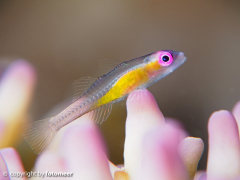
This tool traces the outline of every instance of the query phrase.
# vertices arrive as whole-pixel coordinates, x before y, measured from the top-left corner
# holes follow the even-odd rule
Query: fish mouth
[[[174,59],[174,63],[173,64],[175,65],[172,65],[176,68],[182,65],[187,59],[187,58],[183,52],[173,51],[169,52],[172,54]]]
[[[187,58],[183,52],[180,52],[177,57],[178,62],[179,60],[180,65],[184,63],[187,59]]]

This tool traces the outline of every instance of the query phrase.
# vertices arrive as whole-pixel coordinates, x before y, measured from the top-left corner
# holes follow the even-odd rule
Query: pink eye
[[[159,60],[158,60],[161,66],[169,66],[171,63],[172,65],[173,59],[172,55],[168,52],[161,52],[159,55]]]

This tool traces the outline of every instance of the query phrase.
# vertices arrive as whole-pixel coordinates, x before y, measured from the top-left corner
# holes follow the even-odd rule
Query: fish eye
[[[172,64],[173,60],[173,55],[172,57],[171,53],[164,51],[160,51],[159,54],[158,58],[159,60],[158,61],[161,66],[168,66]]]
[[[163,57],[162,55],[162,59],[164,62],[168,62],[170,60],[169,56],[165,55]]]

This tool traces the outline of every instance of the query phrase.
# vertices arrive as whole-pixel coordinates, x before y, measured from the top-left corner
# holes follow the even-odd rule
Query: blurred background
[[[221,109],[231,110],[235,103],[240,100],[240,60],[239,56],[240,48],[240,0],[214,0],[210,1],[188,0],[181,1],[173,0],[162,1],[158,0],[103,0],[97,1],[85,0],[73,1],[57,0],[45,1],[37,0],[33,1],[29,0],[14,1],[0,0],[0,56],[1,64],[7,64],[16,59],[20,58],[28,60],[37,70],[37,82],[28,113],[31,121],[44,118],[59,103],[65,102],[61,110],[67,106],[73,94],[72,87],[73,81],[82,77],[89,76],[96,77],[102,74],[98,74],[97,61],[105,58],[126,61],[155,51],[167,49],[184,52],[188,59],[186,63],[170,75],[148,88],[153,93],[164,116],[178,119],[185,127],[191,136],[201,137],[205,144],[205,150],[198,169],[205,169],[208,142],[207,127],[208,119],[212,112]],[[99,126],[106,141],[110,160],[117,165],[123,163],[123,153],[125,133],[126,108],[125,101],[114,104],[112,112],[108,120]],[[18,142],[17,147],[22,157],[26,170],[30,170],[34,163],[35,156],[26,144],[22,140]]]

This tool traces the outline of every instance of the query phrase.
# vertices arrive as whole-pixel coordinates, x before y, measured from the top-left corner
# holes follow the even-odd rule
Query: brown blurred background
[[[33,0],[12,1],[0,0],[0,59],[6,59],[25,58],[37,69],[38,77],[37,86],[30,110],[31,120],[39,120],[56,105],[72,96],[71,86],[73,81],[85,76],[97,76],[97,60],[106,58],[125,61],[134,58],[156,51],[166,49],[183,51],[188,58],[187,62],[172,74],[148,88],[154,95],[164,116],[177,118],[184,125],[191,136],[201,137],[205,143],[205,151],[200,163],[199,168],[204,170],[207,157],[207,125],[208,119],[212,112],[221,109],[231,110],[233,106],[240,98],[240,56],[240,0],[216,0],[210,1],[188,0],[181,1],[173,0],[160,1],[154,0],[106,0],[94,1],[88,0],[82,1],[50,0],[52,1]],[[126,114],[125,102],[114,104],[113,110],[108,120],[100,126],[108,147],[110,160],[116,164],[123,163],[124,133]],[[33,164],[33,153],[28,149],[28,156],[20,151],[27,171]],[[22,147],[28,148],[25,143]]]

